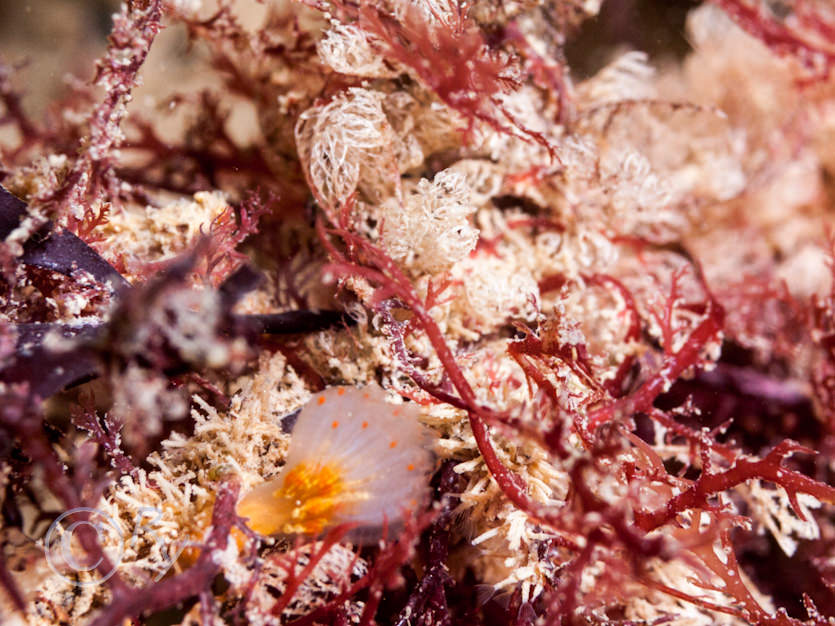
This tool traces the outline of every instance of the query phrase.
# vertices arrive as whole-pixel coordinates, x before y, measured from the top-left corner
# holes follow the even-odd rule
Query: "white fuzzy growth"
[[[184,17],[196,19],[199,15],[204,3],[203,0],[170,0],[170,8],[175,14],[178,13]]]
[[[371,78],[390,77],[396,73],[387,68],[383,57],[374,50],[365,33],[358,26],[334,22],[323,38],[317,45],[317,51],[322,61],[338,72],[342,73]]]
[[[356,189],[362,177],[362,173],[386,168],[382,158],[384,154],[392,155],[385,150],[391,147],[394,137],[382,107],[383,93],[360,88],[352,88],[327,104],[309,109],[301,115],[295,131],[296,141],[300,156],[309,172],[310,182],[325,202],[334,206],[346,200]]]
[[[459,295],[450,305],[450,329],[464,337],[477,338],[480,333],[490,332],[512,319],[533,323],[539,314],[540,291],[537,283],[530,271],[525,268],[509,264],[501,259],[478,253],[464,259],[452,268],[450,275],[460,282]]]
[[[800,540],[814,540],[820,538],[820,529],[809,509],[821,507],[821,503],[810,494],[798,493],[796,499],[805,520],[801,519],[793,509],[786,490],[779,486],[775,489],[767,489],[760,480],[753,480],[747,486],[747,499],[751,507],[750,515],[769,531],[785,554],[790,557],[796,552]],[[737,490],[745,494],[746,487],[742,486]]]
[[[656,71],[649,63],[648,55],[640,51],[630,51],[620,56],[600,71],[592,78],[580,85],[578,89],[578,96],[584,105],[595,106],[611,102],[642,99],[656,97],[655,88],[652,82]]]
[[[400,520],[406,510],[415,511],[425,498],[432,460],[426,445],[426,431],[418,420],[420,410],[414,403],[397,405],[387,402],[385,393],[377,384],[364,387],[333,387],[315,395],[302,410],[295,425],[285,468],[290,470],[302,463],[332,465],[339,468],[346,486],[362,493],[362,498],[340,513],[334,523],[357,523],[361,526],[380,527],[386,522],[390,525]]]
[[[406,196],[401,204],[393,200],[384,205],[383,243],[387,251],[396,261],[418,273],[436,273],[447,269],[465,257],[475,247],[479,232],[471,225],[469,217],[476,211],[470,202],[470,191],[462,174],[448,170],[444,170],[436,174],[432,182],[422,178]]]

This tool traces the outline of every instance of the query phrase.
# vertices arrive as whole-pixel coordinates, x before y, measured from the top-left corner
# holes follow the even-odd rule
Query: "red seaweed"
[[[242,420],[239,376],[255,376],[266,361],[288,375],[266,386],[294,397],[332,385],[378,382],[430,411],[446,404],[463,418],[432,431],[443,441],[430,506],[400,521],[397,536],[383,529],[378,545],[348,549],[348,568],[328,592],[308,592],[321,564],[350,537],[345,526],[311,537],[265,541],[236,516],[239,467],[191,467],[187,453],[176,462],[209,497],[184,533],[200,544],[158,581],[118,571],[96,593],[91,624],[153,623],[175,614],[203,622],[247,623],[267,572],[283,580],[264,616],[288,624],[664,624],[685,603],[705,617],[772,626],[823,625],[832,621],[835,422],[835,290],[780,281],[801,266],[819,280],[806,255],[831,203],[831,89],[835,16],[825,2],[712,1],[780,60],[793,93],[763,74],[764,103],[739,90],[718,103],[695,87],[677,59],[666,69],[692,101],[647,97],[630,89],[665,87],[635,55],[586,80],[565,48],[595,3],[427,3],[423,5],[307,0],[304,7],[266,7],[260,28],[245,27],[233,2],[222,0],[211,14],[159,0],[129,0],[117,15],[91,84],[71,83],[41,121],[31,116],[17,84],[27,68],[0,63],[0,176],[25,202],[0,188],[0,397],[1,588],[11,611],[55,610],[53,598],[30,600],[12,536],[42,541],[46,525],[68,510],[93,508],[132,480],[163,493],[157,469],[170,444],[191,451],[192,436],[213,419]],[[125,210],[143,210],[154,224],[157,208],[205,190],[220,192],[228,205],[190,232],[198,235],[169,254],[150,236],[152,252],[135,253],[116,223]],[[128,108],[166,14],[214,83],[170,92],[155,112]],[[316,165],[353,185],[342,204],[331,204],[317,190],[297,125],[329,102],[348,104],[365,91],[379,118],[371,129],[353,112],[333,136],[322,130]],[[475,232],[457,261],[431,274],[394,250],[387,237],[415,201],[433,228],[429,244]],[[115,569],[98,534],[87,528],[76,535],[92,576]],[[784,519],[804,529],[769,528],[763,499],[774,495]],[[495,319],[482,331],[468,315],[485,293]],[[724,127],[709,139],[689,118],[707,112]],[[534,106],[525,121],[510,109],[509,94]],[[226,424],[199,445],[229,447]],[[480,276],[482,260],[513,270],[506,276]],[[619,42],[597,42],[588,58],[609,56]],[[322,45],[332,36],[346,58],[336,64]],[[293,407],[283,407],[280,431],[292,437]],[[717,71],[696,48],[692,70]],[[787,204],[807,186],[814,189],[783,214],[772,204]],[[624,10],[623,20],[640,29],[650,18]],[[521,319],[516,277],[533,312]],[[737,242],[740,259],[712,241]],[[796,188],[775,194],[768,178]],[[273,441],[261,443],[264,456],[277,452]],[[770,98],[793,110],[770,111]],[[490,515],[471,514],[486,502]],[[773,614],[759,599],[771,595]]]

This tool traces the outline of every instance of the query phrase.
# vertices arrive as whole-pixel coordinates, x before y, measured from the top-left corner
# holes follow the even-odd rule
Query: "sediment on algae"
[[[829,624],[835,620],[835,380],[832,206],[835,165],[835,11],[827,0],[677,2],[392,0],[380,3],[230,0],[134,0],[121,4],[45,1],[32,14],[0,6],[0,509],[0,617],[4,624],[608,624]],[[382,468],[384,446],[424,445],[433,460],[401,474],[427,483],[404,492],[426,495],[358,536],[333,488],[322,503],[322,465],[304,457],[313,478],[295,492],[282,483],[300,409],[340,391],[382,388],[367,417],[400,415],[412,437],[375,442],[381,454],[364,459],[340,422],[362,430],[365,418],[316,412],[331,450],[344,451],[355,468]],[[314,523],[281,526],[301,531],[261,536],[240,517],[240,501],[272,484],[307,501],[287,502],[282,515],[315,509]],[[80,33],[103,6],[116,11],[100,41]],[[353,501],[384,502],[386,495],[350,486]],[[56,59],[51,32],[77,43]],[[78,75],[56,88],[55,67]]]

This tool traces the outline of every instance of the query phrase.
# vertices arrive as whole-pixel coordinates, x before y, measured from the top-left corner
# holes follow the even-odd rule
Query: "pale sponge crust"
[[[371,529],[393,528],[408,514],[424,504],[433,461],[427,446],[427,432],[419,421],[420,408],[413,403],[399,404],[389,403],[384,389],[375,384],[362,387],[333,387],[315,395],[302,409],[295,425],[285,466],[276,478],[257,487],[244,496],[238,506],[238,513],[247,518],[252,529],[263,534],[317,534],[328,528],[345,523],[355,526],[354,538],[364,541],[380,537]]]

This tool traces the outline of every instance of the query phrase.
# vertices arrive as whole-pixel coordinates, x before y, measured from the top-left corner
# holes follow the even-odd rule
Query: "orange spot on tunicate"
[[[415,468],[414,464],[409,464],[407,467],[407,471],[413,471]]]
[[[367,428],[369,424],[367,423],[369,422],[365,421],[362,424],[362,428],[365,429]]]
[[[282,487],[276,494],[278,500],[282,499],[295,505],[284,531],[289,532],[301,532],[309,534],[316,534],[332,523],[333,518],[342,506],[340,496],[344,494],[344,485],[341,472],[338,468],[328,465],[310,465],[301,463],[287,473]]]
[[[369,392],[365,392],[364,394],[363,392],[363,398],[367,400],[370,399],[370,394]]]
[[[342,387],[338,387],[337,392],[338,395],[340,396],[344,395],[345,391],[346,390]]]
[[[394,409],[393,411],[393,415],[396,416],[398,416],[400,414],[400,410],[398,409]]]
[[[389,445],[390,448],[393,449],[397,446],[397,441],[392,441]]]
[[[317,400],[318,405],[322,405],[326,402],[326,398],[322,396],[320,396]]]
[[[339,426],[339,421],[335,421],[337,420],[333,421],[331,426],[335,429]]]
[[[302,462],[291,468],[280,483],[266,483],[269,489],[257,488],[245,496],[237,506],[238,515],[248,518],[247,525],[256,532],[263,534],[287,533],[318,534],[325,528],[334,524],[337,516],[346,507],[346,498],[350,501],[350,495],[346,495],[346,487],[341,468],[333,464],[310,463]]]

